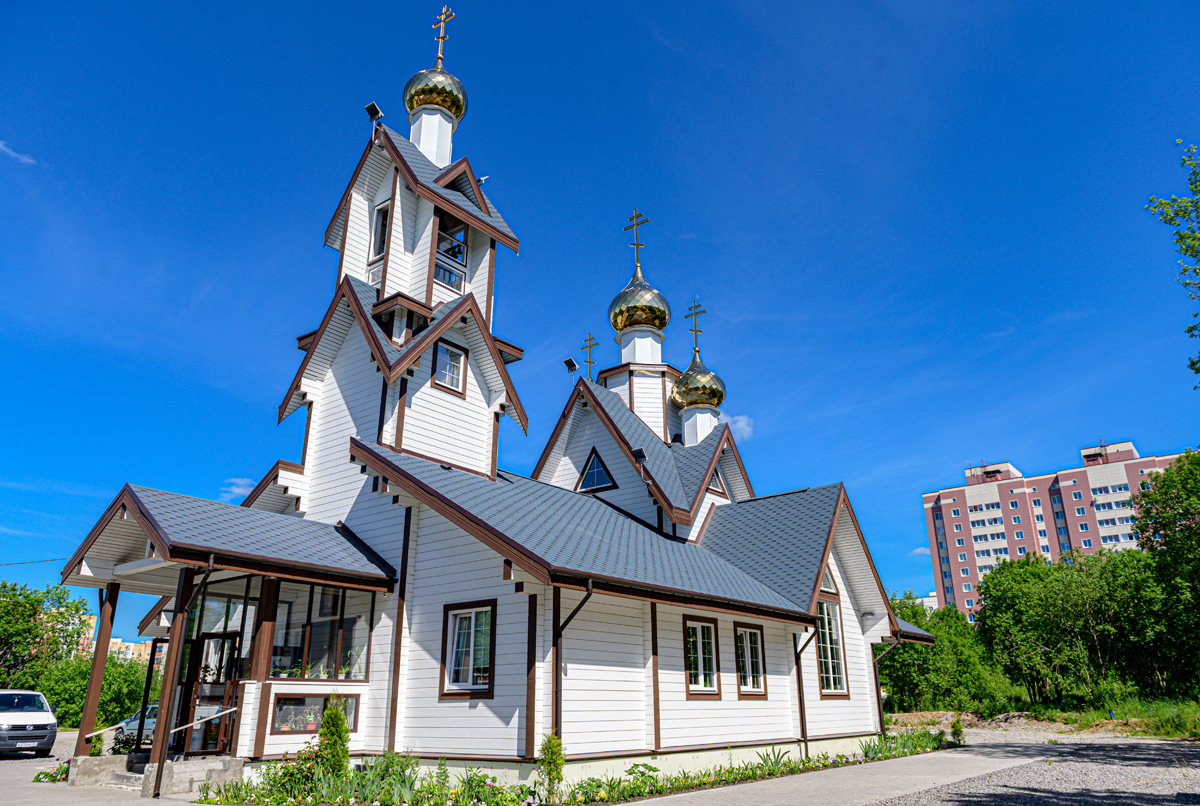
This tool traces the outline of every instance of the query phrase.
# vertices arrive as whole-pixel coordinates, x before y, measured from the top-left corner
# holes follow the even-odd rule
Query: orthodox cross
[[[694,299],[693,305],[688,308],[689,313],[685,315],[685,318],[693,320],[692,327],[688,330],[694,334],[694,352],[699,355],[698,342],[698,335],[704,331],[698,329],[699,316],[708,312],[700,308],[698,301]]]
[[[629,231],[631,228],[634,232],[634,242],[629,245],[635,249],[635,266],[640,269],[640,249],[645,245],[639,242],[638,233],[638,227],[648,223],[648,219],[635,208],[633,216],[627,219],[631,224],[623,228],[623,231]]]
[[[592,349],[598,345],[590,332],[589,332],[583,346],[579,350],[587,352],[587,359],[583,363],[588,365],[589,380],[593,380],[592,373],[594,362],[592,359]]]
[[[437,21],[433,24],[432,28],[439,28],[439,36],[434,38],[438,43],[437,65],[435,69],[441,69],[443,62],[443,44],[449,38],[445,33],[445,24],[455,16],[451,9],[447,6],[443,6],[441,14],[437,17]]]

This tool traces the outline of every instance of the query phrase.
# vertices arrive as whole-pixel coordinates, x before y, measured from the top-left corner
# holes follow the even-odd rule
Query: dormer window
[[[720,476],[719,470],[714,469],[707,488],[709,491],[725,497],[727,497],[726,489]]]
[[[439,255],[459,264],[465,265],[467,254],[467,225],[456,218],[444,212],[439,215],[437,250]]]
[[[618,488],[594,446],[585,462],[584,467],[576,486],[577,492],[590,493],[601,492]]]

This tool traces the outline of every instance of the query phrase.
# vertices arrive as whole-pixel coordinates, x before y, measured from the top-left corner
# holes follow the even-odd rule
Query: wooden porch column
[[[268,680],[271,661],[278,601],[279,580],[275,578],[263,578],[260,589],[259,602],[255,615],[250,655],[251,663],[249,678],[260,683]]]
[[[109,652],[112,629],[120,586],[120,582],[111,582],[106,585],[102,596],[93,658],[74,755],[85,756],[89,754],[91,742],[85,735],[94,732],[99,699],[107,657]]]
[[[175,597],[176,607],[169,632],[167,648],[163,658],[160,702],[150,755],[151,761],[160,761],[166,758],[166,745],[169,741],[173,722],[172,715],[169,711],[172,690],[177,684],[183,642],[185,638],[188,617],[187,604],[191,597],[196,570],[192,565],[180,569]]]

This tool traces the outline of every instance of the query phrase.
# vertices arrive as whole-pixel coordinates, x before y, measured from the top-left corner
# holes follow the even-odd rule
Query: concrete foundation
[[[222,756],[168,760],[165,764],[160,789],[161,794],[178,794],[198,792],[200,782],[223,783],[242,779],[244,759]],[[157,764],[146,764],[142,785],[142,796],[149,799],[153,794]]]

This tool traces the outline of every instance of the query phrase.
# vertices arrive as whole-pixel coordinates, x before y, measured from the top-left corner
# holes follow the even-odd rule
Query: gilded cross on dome
[[[589,366],[588,374],[589,380],[593,380],[593,366],[596,362],[592,358],[592,349],[598,345],[591,333],[589,332],[583,346],[579,350],[587,352],[587,359],[583,363]]]
[[[694,334],[694,352],[699,355],[698,340],[698,335],[704,331],[698,329],[699,316],[708,312],[700,307],[699,302],[694,299],[693,304],[688,309],[689,313],[684,317],[693,320],[692,327],[688,330]]]
[[[442,13],[437,17],[437,21],[431,27],[439,29],[439,36],[434,38],[438,43],[438,49],[436,69],[441,69],[443,64],[443,44],[449,38],[445,33],[445,24],[455,16],[451,9],[447,6],[443,6]]]
[[[622,229],[628,232],[631,228],[634,232],[634,242],[629,245],[635,249],[635,266],[640,269],[640,249],[645,245],[639,242],[638,227],[648,223],[648,219],[635,208],[631,217],[626,220],[633,222]]]

